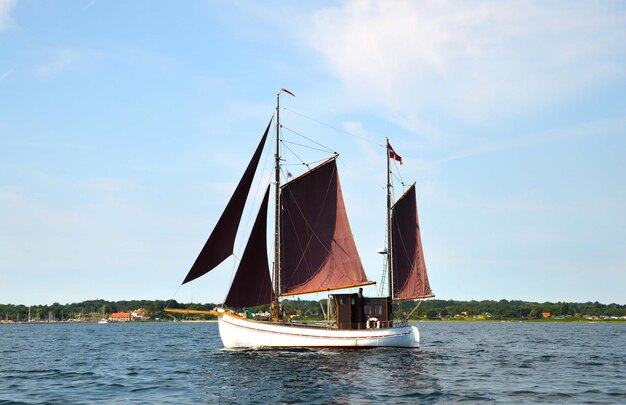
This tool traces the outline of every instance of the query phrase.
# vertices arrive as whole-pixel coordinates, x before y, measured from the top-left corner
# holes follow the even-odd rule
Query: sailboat
[[[108,321],[106,317],[105,309],[105,305],[103,305],[102,318],[97,322],[100,324],[104,324],[108,323]]]
[[[211,314],[217,316],[221,340],[225,348],[331,348],[420,347],[419,328],[393,316],[393,302],[404,300],[418,300],[433,297],[427,275],[419,227],[414,183],[393,205],[391,200],[390,159],[401,160],[387,141],[387,227],[386,274],[388,294],[382,297],[364,297],[362,291],[363,286],[375,284],[367,279],[351,232],[337,169],[337,155],[281,185],[280,122],[280,93],[294,94],[284,88],[277,94],[276,113],[276,140],[274,181],[267,188],[248,240],[223,306],[214,311],[204,311],[167,308],[167,312],[192,314]],[[272,124],[271,119],[239,183],[215,227],[183,282],[188,283],[206,274],[233,254],[235,238],[253,179]],[[329,318],[326,322],[294,322],[284,314],[281,298],[299,295],[359,288],[358,293],[328,294]],[[271,277],[267,246],[268,204],[272,185],[274,189],[274,257]],[[249,314],[235,312],[230,308],[252,307],[270,303],[270,315],[266,318],[251,318]]]

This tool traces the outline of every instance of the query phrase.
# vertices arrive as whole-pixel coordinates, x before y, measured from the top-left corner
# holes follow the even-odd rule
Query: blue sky
[[[379,282],[382,263],[376,251],[384,241],[384,150],[379,146],[387,136],[404,161],[400,173],[407,184],[416,181],[422,233],[431,286],[439,299],[503,299],[626,303],[626,5],[622,2],[416,2],[412,1],[256,2],[66,1],[62,3],[0,0],[0,303],[38,304],[93,299],[176,299],[180,301],[221,302],[236,262],[232,258],[205,277],[178,288],[213,227],[274,111],[276,91],[285,86],[298,96],[283,99],[282,123],[288,128],[341,152],[340,175],[355,241],[370,279]],[[255,204],[247,208],[242,230],[249,229],[262,194],[257,185],[269,174],[271,162],[262,160],[263,172],[253,192]],[[241,253],[245,235],[235,244]],[[284,131],[295,142],[298,136]]]

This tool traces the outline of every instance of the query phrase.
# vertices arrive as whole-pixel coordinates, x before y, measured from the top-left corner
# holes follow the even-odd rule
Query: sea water
[[[133,403],[206,404],[223,403],[447,403],[453,402],[564,403],[626,403],[626,324],[586,323],[423,322],[417,324],[422,335],[421,349],[319,350],[227,350],[222,348],[216,323],[145,323],[0,325],[0,403],[58,404],[91,403],[122,404]]]

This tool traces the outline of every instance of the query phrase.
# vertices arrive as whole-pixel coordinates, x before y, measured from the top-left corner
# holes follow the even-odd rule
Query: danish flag
[[[389,155],[389,158],[394,159],[402,164],[402,157],[396,153],[389,143],[387,143],[387,147]]]

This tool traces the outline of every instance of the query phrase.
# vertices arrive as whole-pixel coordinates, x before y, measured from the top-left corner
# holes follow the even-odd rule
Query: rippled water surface
[[[422,349],[247,351],[230,351],[222,348],[215,323],[44,324],[40,325],[0,325],[0,404],[13,403],[147,403],[427,403],[467,401],[472,402],[546,403],[626,403],[626,324],[556,323],[461,323],[432,322],[418,324],[422,337]]]

